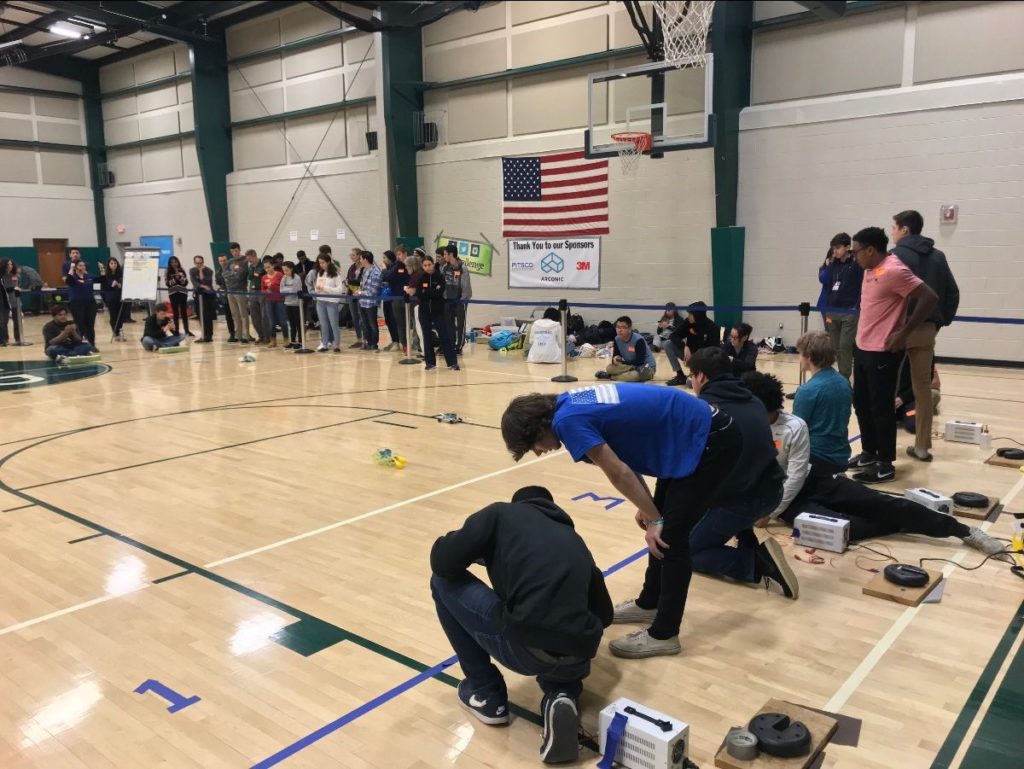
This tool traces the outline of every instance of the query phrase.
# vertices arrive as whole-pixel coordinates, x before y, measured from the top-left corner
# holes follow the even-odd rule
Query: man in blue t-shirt
[[[651,380],[655,374],[656,363],[652,348],[641,335],[633,330],[631,318],[623,316],[616,320],[615,327],[616,335],[612,343],[614,352],[612,360],[605,370],[597,372],[596,377],[605,380],[609,379],[619,382],[642,382]]]
[[[578,388],[558,395],[535,393],[514,398],[502,417],[502,437],[516,461],[532,450],[537,456],[564,446],[575,462],[585,461],[597,465],[620,493],[638,508],[634,519],[643,530],[650,554],[643,588],[638,598],[615,606],[615,622],[649,623],[649,627],[611,642],[610,649],[615,656],[637,658],[680,653],[678,636],[693,568],[689,544],[689,533],[709,507],[742,448],[743,437],[728,415],[686,393],[666,388],[649,388],[636,384],[607,384]],[[657,478],[653,496],[643,476]]]
[[[807,332],[797,340],[797,347],[801,368],[811,376],[797,391],[792,412],[807,423],[810,435],[812,467],[828,475],[846,471],[850,458],[848,432],[852,406],[852,390],[846,378],[832,367],[837,359],[831,336],[823,331]]]

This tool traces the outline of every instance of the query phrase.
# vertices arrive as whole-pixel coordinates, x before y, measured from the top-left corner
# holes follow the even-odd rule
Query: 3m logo
[[[578,261],[576,264],[576,269],[579,271],[589,271],[591,268],[591,263],[588,261]]]
[[[551,252],[542,258],[540,264],[542,273],[559,273],[563,271],[564,267],[564,261],[556,252]]]
[[[588,499],[600,503],[608,502],[604,506],[606,510],[610,510],[626,501],[622,498],[612,497],[602,497],[593,492],[586,492],[572,498],[572,501],[578,501]]]

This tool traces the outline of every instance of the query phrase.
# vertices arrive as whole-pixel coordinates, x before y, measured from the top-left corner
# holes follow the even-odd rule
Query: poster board
[[[140,246],[144,248],[154,248],[159,250],[160,268],[166,268],[170,257],[174,255],[174,237],[170,235],[144,235],[139,238]]]
[[[122,300],[139,300],[156,301],[158,294],[159,274],[161,253],[159,248],[128,248],[123,251],[123,277]]]
[[[584,290],[600,290],[600,269],[601,239],[596,237],[569,237],[518,239],[508,241],[509,288],[554,288]]]
[[[451,243],[457,246],[459,259],[463,262],[470,273],[488,276],[492,275],[492,267],[493,249],[490,244],[450,237],[442,236],[437,240],[437,247],[444,247]]]

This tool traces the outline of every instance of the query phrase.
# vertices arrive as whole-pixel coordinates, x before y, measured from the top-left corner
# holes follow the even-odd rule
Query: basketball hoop
[[[662,27],[665,62],[686,67],[703,67],[705,63],[707,38],[713,10],[715,4],[713,0],[655,0],[654,6]]]
[[[651,150],[652,144],[652,134],[647,132],[628,131],[611,134],[612,140],[617,143],[616,149],[620,159],[620,165],[623,175],[632,176],[636,174],[642,154]]]

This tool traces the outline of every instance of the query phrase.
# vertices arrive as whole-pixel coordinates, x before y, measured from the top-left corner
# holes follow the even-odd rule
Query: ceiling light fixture
[[[50,33],[60,36],[73,39],[79,39],[92,33],[91,27],[82,26],[64,21],[60,21],[53,24],[48,28]]]

